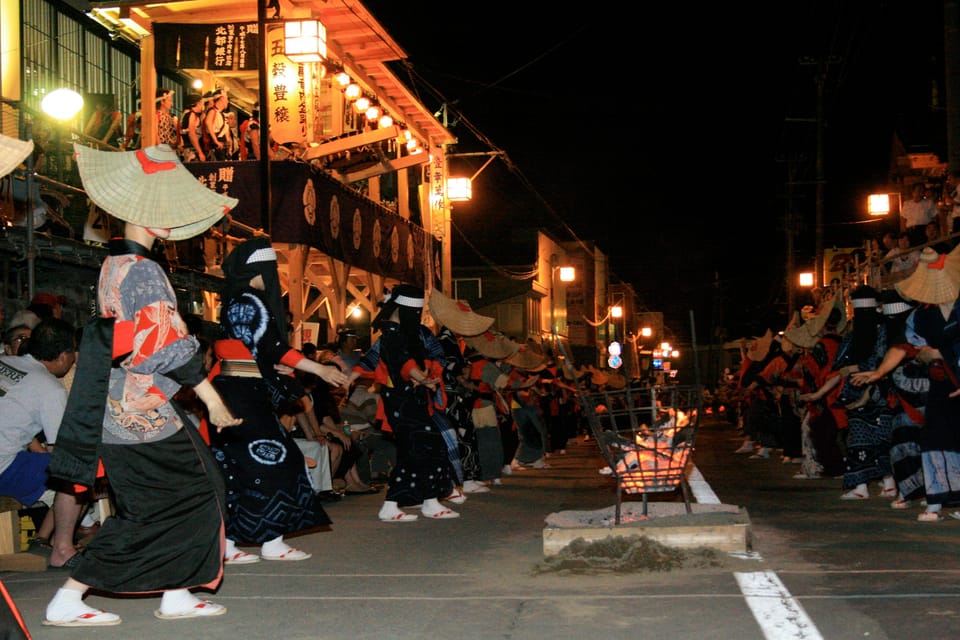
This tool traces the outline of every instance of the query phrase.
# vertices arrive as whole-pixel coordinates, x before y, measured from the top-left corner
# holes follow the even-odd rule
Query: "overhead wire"
[[[549,202],[537,189],[512,159],[509,154],[484,133],[458,108],[454,106],[432,83],[417,72],[409,62],[405,61],[404,65],[410,74],[414,76],[439,99],[443,100],[442,104],[455,113],[459,122],[466,128],[481,142],[497,155],[506,167],[535,198],[545,209],[550,215],[588,254],[592,255],[594,251],[558,213]]]
[[[456,225],[455,221],[451,220],[451,227],[459,234],[461,238],[487,266],[507,279],[516,280],[529,280],[535,278],[538,273],[537,265],[533,264],[527,271],[511,271],[497,264],[489,258],[474,244],[470,240],[466,233]]]

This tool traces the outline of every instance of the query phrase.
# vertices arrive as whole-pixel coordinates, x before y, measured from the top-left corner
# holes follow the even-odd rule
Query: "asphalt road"
[[[721,502],[743,507],[749,515],[752,537],[751,559],[734,559],[720,567],[653,572],[571,574],[536,572],[543,562],[542,534],[545,516],[559,511],[603,509],[614,504],[613,480],[596,473],[604,464],[592,441],[579,443],[562,456],[550,457],[551,469],[518,471],[489,493],[469,496],[459,519],[386,525],[375,518],[382,496],[353,496],[326,506],[334,522],[331,530],[297,536],[295,544],[315,554],[308,562],[267,562],[226,568],[222,587],[211,598],[229,607],[226,616],[205,620],[161,621],[152,617],[158,598],[121,598],[91,594],[87,603],[121,614],[122,625],[95,630],[42,627],[43,607],[64,578],[63,572],[0,573],[35,638],[168,639],[172,637],[209,639],[280,638],[285,640],[444,639],[636,638],[757,639],[764,638],[849,639],[922,638],[926,640],[960,637],[960,521],[917,523],[918,506],[906,511],[891,510],[888,500],[840,501],[840,479],[795,480],[796,466],[733,454],[741,439],[728,421],[702,422],[692,462]],[[681,501],[680,491],[656,496],[657,500]]]

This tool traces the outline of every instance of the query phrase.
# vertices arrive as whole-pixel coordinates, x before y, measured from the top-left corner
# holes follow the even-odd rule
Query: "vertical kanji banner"
[[[156,67],[170,69],[239,70],[257,70],[260,60],[260,38],[257,23],[228,23],[214,24],[189,24],[155,23],[153,27],[155,40]]]
[[[269,85],[268,98],[268,109],[271,137],[280,144],[291,142],[300,144],[307,140],[307,109],[305,81],[302,65],[293,62],[284,54],[283,27],[268,27],[267,51],[268,59],[267,73]]]

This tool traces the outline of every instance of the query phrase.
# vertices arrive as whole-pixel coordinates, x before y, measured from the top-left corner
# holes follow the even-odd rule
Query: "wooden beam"
[[[378,164],[360,171],[344,175],[344,181],[350,183],[378,176],[387,173],[396,172],[409,167],[425,164],[429,161],[429,154],[425,152],[407,156],[396,160],[386,160],[382,161]],[[406,194],[402,190],[401,194]]]
[[[365,145],[372,144],[400,136],[401,131],[398,125],[393,126],[353,135],[346,136],[309,148],[302,154],[301,159],[305,161],[344,151]]]
[[[285,251],[287,255],[288,269],[288,291],[289,309],[293,316],[293,324],[295,328],[295,347],[300,348],[300,329],[304,320],[304,270],[310,250],[309,245],[301,244],[288,244]]]
[[[143,37],[140,41],[140,58],[142,74],[142,79],[140,92],[141,134],[141,148],[157,145],[158,141],[156,106],[155,98],[157,85],[157,80],[155,68],[155,38],[151,35]]]

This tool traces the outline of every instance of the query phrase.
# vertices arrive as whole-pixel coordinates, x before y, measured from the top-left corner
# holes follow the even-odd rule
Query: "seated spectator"
[[[21,355],[25,352],[25,348],[30,337],[32,331],[29,326],[22,324],[12,326],[5,331],[3,337],[2,354],[7,355]]]
[[[27,308],[32,311],[41,319],[45,319],[51,317],[62,318],[63,312],[63,307],[67,302],[67,298],[62,295],[55,294],[48,292],[39,292],[33,298]]]
[[[939,221],[932,221],[925,226],[926,244],[932,248],[938,253],[943,254],[949,253],[951,249],[950,245],[946,241],[941,238]]]
[[[341,327],[338,331],[338,336],[336,344],[336,352],[332,359],[343,371],[350,372],[359,363],[362,353],[359,347],[360,343],[360,336],[356,331],[348,327]]]
[[[895,256],[899,253],[899,233],[894,231],[887,231],[880,237],[880,254],[879,258],[880,262],[882,276],[886,277],[890,274]]]
[[[899,235],[898,242],[898,251],[890,264],[890,271],[891,275],[905,276],[913,272],[919,261],[920,252],[918,249],[912,248],[909,236],[905,233]]]
[[[42,322],[33,330],[26,355],[0,355],[0,384],[5,391],[0,397],[0,430],[6,437],[0,439],[0,494],[13,497],[26,506],[35,504],[47,490],[47,468],[50,462],[48,448],[55,445],[67,398],[67,392],[60,380],[72,367],[76,359],[75,330],[69,323],[58,319],[49,319]],[[59,485],[52,507],[40,529],[53,532],[50,567],[69,566],[78,552],[74,545],[74,532],[87,501],[74,495],[72,485]],[[47,445],[42,444],[37,436],[41,434]]]
[[[41,319],[36,313],[28,309],[22,309],[14,314],[10,319],[9,326],[25,325],[31,329],[32,329],[38,325]]]
[[[365,483],[385,483],[389,476],[390,471],[396,463],[396,445],[391,434],[381,429],[381,422],[376,416],[379,394],[376,383],[368,387],[358,383],[353,392],[340,408],[340,413],[345,423],[351,425],[351,436],[359,442],[364,453],[358,461],[357,467],[361,480]]]
[[[324,392],[329,393],[327,385],[319,385],[317,376],[301,375],[301,382],[307,393],[317,424],[318,435],[324,438],[330,451],[331,459],[332,480],[335,489],[341,489],[348,494],[376,493],[377,492],[360,478],[357,463],[364,454],[363,448],[358,444],[359,434],[355,435],[351,429],[342,424],[336,405],[330,403]]]
[[[333,489],[331,470],[331,462],[332,452],[316,418],[309,395],[305,395],[298,403],[282,407],[278,411],[281,424],[290,432],[295,443],[303,454],[307,463],[309,480],[314,491],[321,500],[327,502],[339,500],[340,496]]]

